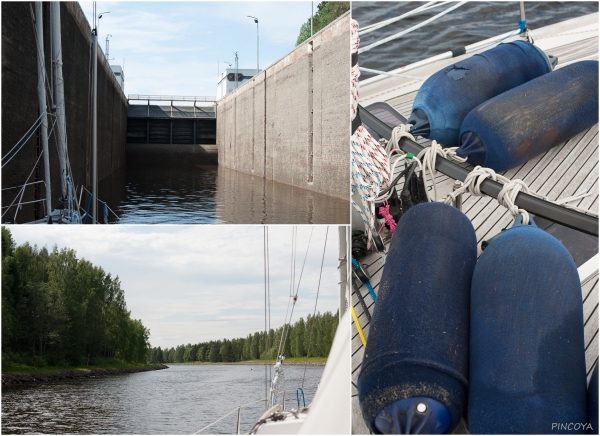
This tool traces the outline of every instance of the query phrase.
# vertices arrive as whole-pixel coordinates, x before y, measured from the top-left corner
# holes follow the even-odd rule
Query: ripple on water
[[[36,385],[6,386],[2,390],[2,433],[29,434],[33,433],[62,434],[191,434],[221,417],[241,404],[264,398],[265,392],[264,377],[264,367],[257,365],[174,365],[165,370],[93,378],[50,382]],[[285,373],[288,406],[296,407],[295,390],[302,385],[303,366],[286,366]],[[324,367],[308,366],[304,388],[307,404],[312,401]],[[263,402],[242,409],[241,431],[247,433],[264,410]],[[209,434],[231,434],[235,432],[237,413],[233,414],[211,428]]]

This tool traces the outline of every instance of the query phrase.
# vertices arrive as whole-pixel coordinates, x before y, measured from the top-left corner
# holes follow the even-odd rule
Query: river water
[[[2,388],[2,433],[21,434],[41,433],[50,434],[192,434],[243,404],[265,398],[265,368],[260,365],[170,365],[168,369],[163,370],[84,379],[59,381],[30,385],[7,386]],[[297,408],[295,392],[302,384],[304,366],[285,365],[286,409]],[[241,433],[246,434],[265,410],[264,401],[241,409]],[[313,400],[324,366],[307,366],[304,389],[307,405]],[[203,432],[202,434],[236,434],[237,411]]]
[[[349,222],[349,201],[328,196],[218,166],[155,166],[149,167],[127,165],[99,182],[98,198],[106,202],[119,218],[108,212],[109,223],[128,224],[204,224],[223,223],[246,224],[345,224]],[[102,208],[98,206],[100,217]]]
[[[456,47],[471,44],[516,29],[520,17],[519,2],[468,2],[431,23],[400,38],[389,42],[359,55],[359,64],[364,67],[378,70],[389,71],[444,52]],[[598,11],[598,2],[525,2],[525,15],[529,28],[534,29]],[[357,20],[361,27],[395,17],[414,9],[426,2],[352,2],[352,17]],[[407,29],[436,15],[455,3],[451,3],[406,18],[360,37],[360,47],[364,47],[383,38]],[[361,72],[361,80],[374,76],[369,73]]]

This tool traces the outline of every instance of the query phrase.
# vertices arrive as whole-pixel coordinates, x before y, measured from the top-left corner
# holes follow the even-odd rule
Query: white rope
[[[461,158],[456,155],[457,147],[444,148],[433,139],[431,146],[424,149],[417,155],[417,159],[422,163],[422,176],[425,187],[425,191],[428,201],[437,201],[437,189],[434,180],[437,171],[435,167],[436,161],[438,155],[444,158],[454,160],[461,163],[466,161],[466,158]],[[428,188],[429,185],[426,176],[428,171],[431,175],[431,179],[433,190],[433,198],[430,196]]]
[[[351,172],[353,197],[358,196],[360,205],[353,199],[352,204],[362,217],[367,232],[368,248],[370,247],[375,227],[375,201],[380,191],[387,188],[390,182],[389,161],[388,155],[383,148],[369,133],[364,127],[360,126],[351,137]]]
[[[383,148],[369,133],[362,125],[351,135],[351,175],[352,205],[359,213],[363,221],[367,235],[368,248],[372,246],[373,233],[376,232],[375,225],[375,199],[382,187],[386,187],[390,180],[388,155]],[[355,119],[358,112],[359,82],[360,72],[358,63],[351,67],[350,101],[351,111],[351,119]],[[359,26],[357,20],[351,20],[350,43],[351,53],[357,53],[359,46]]]
[[[447,204],[453,204],[455,199],[462,193],[467,192],[476,196],[481,196],[485,195],[480,188],[482,183],[489,178],[504,185],[497,197],[499,204],[507,208],[515,218],[519,213],[523,218],[523,224],[529,224],[529,214],[525,209],[521,209],[516,206],[515,201],[519,192],[523,192],[549,202],[559,205],[584,198],[592,194],[592,192],[584,193],[556,200],[551,200],[546,196],[536,193],[530,191],[528,185],[523,181],[519,179],[511,180],[497,173],[492,169],[479,166],[476,166],[466,177],[461,187],[450,193],[446,197],[443,202]],[[578,208],[572,207],[569,208],[577,209],[585,213],[593,214],[593,212]]]
[[[383,39],[360,49],[358,51],[359,54],[370,50],[378,46],[400,37],[404,35],[420,28],[426,25],[459,7],[468,2],[465,1],[461,1],[444,11],[425,21],[410,28]]]
[[[363,27],[360,31],[360,35],[363,35],[379,29],[387,25],[391,24],[409,16],[419,13],[432,8],[438,7],[444,4],[449,3],[449,1],[443,1],[438,3],[437,1],[431,1],[399,16],[366,26]]]

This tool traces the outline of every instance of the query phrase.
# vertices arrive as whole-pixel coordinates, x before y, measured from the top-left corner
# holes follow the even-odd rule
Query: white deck
[[[508,178],[525,180],[531,191],[545,195],[552,200],[591,190],[594,194],[571,204],[598,213],[598,124],[573,138],[563,145],[555,148],[519,167],[503,173]],[[558,68],[573,61],[598,59],[598,13],[541,28],[532,32],[535,43],[548,53],[559,58]],[[361,82],[359,92],[361,105],[365,106],[378,101],[387,102],[408,119],[414,98],[423,81],[390,77],[379,76]],[[463,199],[463,211],[471,220],[475,228],[478,242],[478,254],[481,253],[480,242],[498,233],[513,221],[512,215],[493,198],[465,195]],[[598,359],[598,262],[596,257],[592,269],[582,279],[582,292],[585,329],[586,363],[589,379],[591,370]],[[364,348],[353,322],[352,351],[352,387],[353,433],[364,434],[369,432],[362,419],[357,396],[356,383],[360,370]],[[371,282],[376,294],[383,269],[384,261],[378,253],[372,253],[360,261],[371,277]],[[410,75],[425,78],[442,68],[471,55],[467,54],[459,57],[438,62],[410,71]],[[366,337],[368,337],[369,322],[357,297],[353,292],[352,302]],[[438,192],[438,200],[450,192],[453,181],[439,172],[436,178]],[[373,300],[364,284],[359,289],[371,314],[373,309]],[[417,137],[419,143],[428,145],[429,141]]]

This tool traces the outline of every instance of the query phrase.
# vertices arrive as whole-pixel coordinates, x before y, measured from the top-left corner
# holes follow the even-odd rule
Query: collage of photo
[[[367,1],[131,1],[1,2],[1,133],[2,137],[1,434],[274,434],[598,434],[599,208],[599,2]]]

